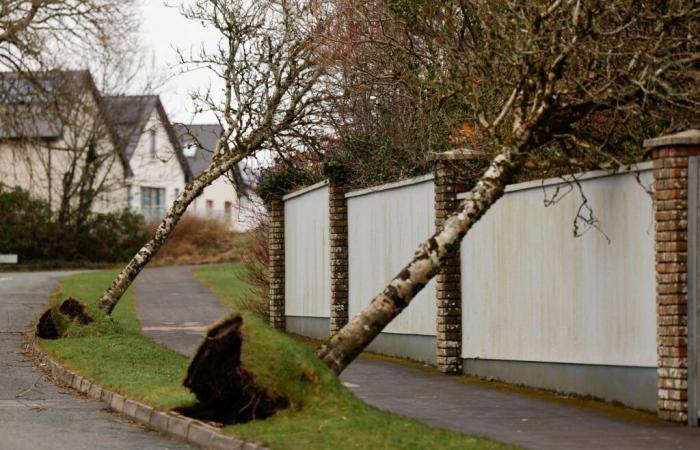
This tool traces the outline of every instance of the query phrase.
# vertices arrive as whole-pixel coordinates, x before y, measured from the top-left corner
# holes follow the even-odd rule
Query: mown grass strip
[[[118,272],[110,270],[83,273],[66,277],[52,301],[57,302],[69,296],[77,297],[88,306],[97,320],[88,326],[72,326],[67,337],[57,340],[44,340],[39,343],[47,353],[73,370],[109,389],[159,408],[168,409],[192,403],[195,397],[180,385],[189,362],[187,358],[143,336],[140,331],[140,324],[137,316],[133,291],[129,290],[117,306],[111,318],[105,317],[93,304]]]
[[[357,399],[315,356],[309,348],[286,335],[270,328],[250,313],[242,312],[246,321],[243,358],[245,366],[254,368],[258,384],[275,389],[279,393],[290,397],[293,407],[263,421],[228,426],[224,429],[246,439],[264,442],[274,449],[336,449],[341,448],[364,449],[499,449],[512,447],[486,439],[462,434],[426,425],[417,421],[377,409]],[[243,285],[240,280],[243,267],[234,263],[199,268],[194,271],[195,277],[220,297],[222,303],[236,312],[240,304]],[[312,383],[300,383],[301,379],[314,378]]]
[[[373,408],[360,401],[315,357],[310,349],[284,334],[270,328],[261,319],[243,310],[244,324],[243,362],[246,368],[254,372],[258,385],[289,398],[291,407],[266,420],[226,426],[224,431],[245,439],[261,442],[273,449],[423,449],[430,448],[453,449],[499,449],[512,447],[486,439],[453,432],[425,425],[419,422]],[[169,409],[189,404],[195,399],[180,385],[188,363],[187,358],[158,344],[141,334],[133,294],[130,290],[116,308],[112,318],[105,317],[94,307],[94,302],[115,275],[115,271],[102,271],[74,275],[66,278],[54,301],[70,296],[80,299],[90,307],[97,320],[88,326],[71,326],[67,337],[54,341],[42,341],[39,345],[52,356],[75,371],[105,387],[160,409]],[[198,269],[195,275],[220,297],[224,303],[236,309],[244,286],[234,274],[243,268],[237,264],[226,264]]]

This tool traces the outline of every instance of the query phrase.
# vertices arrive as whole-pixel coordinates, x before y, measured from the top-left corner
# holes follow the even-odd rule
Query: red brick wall
[[[653,191],[655,218],[657,295],[656,296],[657,309],[658,393],[658,413],[661,418],[681,422],[687,421],[688,400],[688,322],[687,305],[688,295],[687,276],[688,204],[688,156],[700,153],[700,148],[681,146],[677,147],[662,147],[653,150],[654,168],[654,187]]]
[[[281,198],[275,198],[268,202],[269,223],[268,234],[269,268],[270,283],[269,300],[270,325],[275,328],[285,331],[285,262],[284,239],[284,204]]]
[[[461,345],[462,337],[461,265],[460,251],[451,255],[436,277],[437,307],[437,365],[440,372],[445,373],[462,373]],[[455,212],[460,202],[457,198],[457,194],[466,190],[466,182],[460,181],[459,172],[459,162],[451,160],[437,160],[435,167],[435,224],[438,229],[442,226],[446,218]]]
[[[348,232],[347,201],[345,197],[347,189],[342,185],[331,182],[329,186],[329,245],[330,249],[331,281],[330,330],[332,334],[341,329],[348,321]]]

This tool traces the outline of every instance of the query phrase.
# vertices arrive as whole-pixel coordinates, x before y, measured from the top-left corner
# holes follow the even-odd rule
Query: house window
[[[230,226],[232,221],[232,204],[229,200],[224,203],[224,210],[225,216],[224,218],[226,226]]]
[[[178,197],[180,192],[179,188],[175,188],[174,191],[174,195],[176,200],[177,198]]]
[[[147,222],[160,219],[165,215],[165,189],[161,188],[141,187],[141,212]]]
[[[157,157],[156,150],[156,130],[151,128],[150,133],[150,154],[151,158],[155,159]]]
[[[207,216],[212,216],[213,212],[213,201],[211,200],[206,200],[206,212]]]

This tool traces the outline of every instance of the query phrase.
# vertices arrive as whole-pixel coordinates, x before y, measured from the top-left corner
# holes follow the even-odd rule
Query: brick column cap
[[[431,152],[429,155],[429,160],[431,161],[454,160],[452,161],[461,160],[476,160],[483,159],[487,156],[485,152],[466,148],[459,148],[443,152]]]
[[[644,140],[643,145],[645,149],[652,149],[660,147],[695,145],[700,145],[700,130],[696,129],[690,129],[685,131],[677,133]]]

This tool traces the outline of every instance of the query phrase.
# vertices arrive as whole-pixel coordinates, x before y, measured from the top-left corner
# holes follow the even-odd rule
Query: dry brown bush
[[[247,251],[243,259],[244,269],[242,278],[248,287],[247,291],[241,300],[241,306],[245,309],[249,310],[257,314],[266,320],[269,318],[269,284],[268,261],[267,241],[266,237],[267,227],[261,225],[251,233],[251,241]]]
[[[203,218],[188,214],[181,219],[154,259],[154,265],[191,264],[206,264],[240,260],[242,256],[239,244],[245,242],[245,234],[233,232],[225,225],[218,220]],[[147,226],[152,234],[158,223],[149,223]]]

